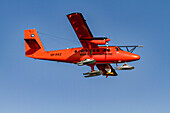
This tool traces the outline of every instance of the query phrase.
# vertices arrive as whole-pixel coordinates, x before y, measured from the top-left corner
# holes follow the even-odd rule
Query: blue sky
[[[169,51],[170,47],[170,21],[170,0],[164,0],[94,0],[65,0],[61,1],[55,0],[17,0],[13,1],[7,0],[1,0],[0,7],[0,29],[1,33],[0,56],[0,112],[3,113],[83,113],[164,113],[170,113],[170,78],[169,61],[170,55]],[[34,28],[41,32],[51,34],[69,40],[58,39],[54,39],[40,33],[40,37],[47,51],[57,49],[77,46],[81,46],[66,16],[68,14],[74,12],[81,12],[84,16],[94,36],[108,36],[111,40],[109,45],[134,45],[139,44],[144,45],[144,48],[137,48],[134,53],[141,55],[141,60],[129,64],[135,66],[135,69],[131,71],[116,71],[119,75],[116,77],[110,77],[106,78],[102,76],[94,78],[85,79],[82,74],[90,70],[88,66],[79,67],[73,64],[59,63],[47,61],[42,61],[26,58],[24,54],[24,40],[23,33],[25,29]],[[115,64],[112,65],[114,68]]]

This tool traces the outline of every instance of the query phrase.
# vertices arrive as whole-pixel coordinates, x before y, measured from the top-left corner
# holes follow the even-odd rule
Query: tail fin
[[[45,50],[43,46],[36,30],[34,29],[27,29],[29,30],[24,30],[24,34],[25,46],[25,55],[29,57],[29,55],[34,56],[34,54],[39,53],[45,52]]]

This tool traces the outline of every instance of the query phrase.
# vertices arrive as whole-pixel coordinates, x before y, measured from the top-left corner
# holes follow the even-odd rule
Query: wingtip
[[[67,14],[67,16],[71,15],[78,14],[82,15],[82,13],[78,12],[72,12],[74,13]]]
[[[138,45],[138,47],[145,47],[142,45]]]

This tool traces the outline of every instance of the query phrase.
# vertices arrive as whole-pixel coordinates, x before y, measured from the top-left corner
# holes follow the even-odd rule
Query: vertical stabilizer
[[[35,56],[37,54],[41,54],[39,53],[45,52],[45,50],[43,46],[36,30],[34,29],[27,29],[29,30],[24,30],[24,34],[25,46],[25,55],[29,57],[31,54],[31,56]]]

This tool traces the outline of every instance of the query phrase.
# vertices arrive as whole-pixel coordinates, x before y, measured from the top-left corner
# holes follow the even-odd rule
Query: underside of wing
[[[109,76],[117,76],[118,75],[111,65],[109,64],[96,64],[96,65],[98,69],[103,71],[103,75],[106,75],[106,77]]]
[[[83,19],[83,15],[80,13],[74,13],[67,15],[67,16],[73,28],[77,35],[80,40],[83,39],[81,40],[88,39],[93,39],[93,36],[88,26],[87,25],[87,24],[84,18]]]
[[[86,22],[86,21],[81,13],[70,13],[72,14],[68,14],[67,16],[75,32],[81,43],[84,48],[89,48],[89,45],[93,47],[98,47],[96,44],[90,43],[88,41],[93,39],[93,36]]]

